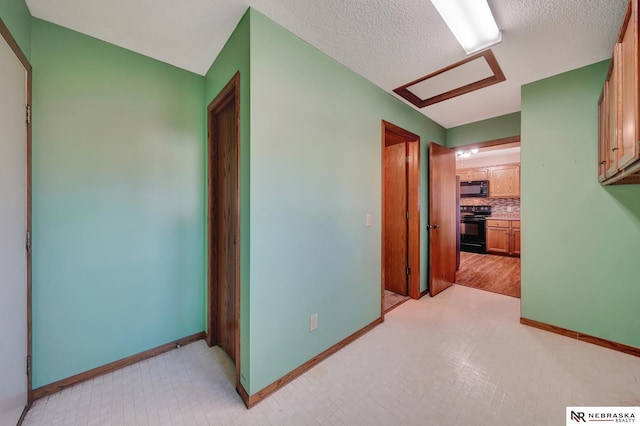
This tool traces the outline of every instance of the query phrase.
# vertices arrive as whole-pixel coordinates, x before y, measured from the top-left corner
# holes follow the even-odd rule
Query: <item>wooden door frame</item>
[[[206,341],[209,346],[213,346],[215,342],[212,328],[213,316],[217,300],[216,288],[211,259],[212,245],[216,241],[213,235],[213,219],[211,213],[213,206],[213,200],[212,193],[215,189],[213,182],[214,165],[212,159],[214,151],[214,142],[213,138],[216,123],[215,116],[220,108],[224,107],[233,96],[235,104],[236,141],[235,145],[237,157],[236,201],[238,214],[236,218],[236,245],[235,252],[236,274],[235,293],[236,307],[235,354],[236,352],[235,369],[236,390],[240,388],[240,362],[241,358],[240,347],[240,285],[241,281],[240,276],[240,174],[240,72],[238,71],[212,101],[207,108],[207,236],[207,294],[208,298],[207,329]]]
[[[31,234],[32,215],[31,210],[32,186],[32,116],[31,112],[32,98],[32,67],[27,57],[21,49],[8,28],[0,17],[0,35],[6,42],[9,47],[14,53],[23,66],[27,75],[26,82],[27,86],[26,91],[27,110],[26,131],[27,137],[26,146],[26,230],[30,236]],[[26,260],[27,320],[27,351],[28,363],[27,382],[27,405],[20,419],[22,421],[33,401],[32,392],[32,374],[31,370],[32,348],[32,275],[31,260],[32,254],[29,240],[29,246],[26,251]]]
[[[408,177],[408,186],[407,191],[409,215],[408,234],[408,266],[410,270],[408,281],[408,295],[414,299],[420,299],[420,178],[420,136],[384,120],[381,120],[381,175],[382,179],[381,230],[381,304],[382,317],[384,318],[384,302],[385,280],[384,262],[385,256],[385,231],[384,227],[385,219],[385,169],[384,165],[385,147],[395,144],[386,140],[386,132],[392,133],[400,138],[399,143],[408,142],[409,150]]]

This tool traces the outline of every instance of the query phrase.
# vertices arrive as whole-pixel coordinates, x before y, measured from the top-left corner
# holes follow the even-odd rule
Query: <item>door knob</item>
[[[432,225],[427,225],[427,229],[429,230],[433,229],[437,229],[441,226],[439,225],[436,224]]]

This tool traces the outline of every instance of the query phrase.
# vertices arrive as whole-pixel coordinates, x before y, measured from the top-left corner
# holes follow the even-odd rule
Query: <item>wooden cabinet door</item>
[[[494,253],[503,253],[508,254],[510,249],[510,232],[509,228],[501,228],[487,227],[487,251]]]
[[[486,168],[474,168],[472,169],[460,169],[455,173],[459,176],[461,181],[467,181],[488,180],[488,172]]]
[[[468,176],[470,181],[487,180],[488,176],[487,169],[470,169],[468,172]]]
[[[520,178],[519,165],[505,165],[507,166],[491,167],[489,170],[489,193],[490,197],[501,198],[520,198]]]
[[[470,181],[471,179],[469,178],[470,174],[470,170],[468,169],[460,169],[455,173],[460,177],[460,181]]]
[[[618,43],[614,49],[614,53],[611,66],[609,80],[609,139],[609,143],[607,155],[608,156],[606,178],[612,177],[619,171],[618,164],[618,158],[619,142],[619,122],[618,120],[619,116],[618,112],[619,108],[618,98],[619,88],[619,77],[618,79],[619,69],[620,46]]]
[[[618,168],[623,169],[632,164],[639,158],[637,122],[638,102],[637,65],[638,52],[637,47],[637,1],[632,1],[629,5],[621,33],[622,37],[620,41],[618,65],[620,69],[618,74],[619,80],[620,133],[618,143]]]
[[[604,83],[598,103],[598,179],[600,182],[605,181],[608,167],[609,153],[609,82],[608,80]]]
[[[521,230],[519,229],[512,229],[511,232],[511,253],[515,255],[520,255],[521,237]]]

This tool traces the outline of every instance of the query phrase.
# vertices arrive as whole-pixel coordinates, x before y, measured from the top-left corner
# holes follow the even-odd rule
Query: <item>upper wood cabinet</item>
[[[461,181],[468,181],[489,180],[489,197],[496,198],[520,198],[520,164],[503,165],[480,168],[459,169],[455,172],[460,178]]]
[[[489,196],[496,198],[520,198],[520,168],[519,164],[510,164],[512,165],[495,166],[489,168]]]
[[[461,181],[469,181],[488,180],[488,172],[487,168],[471,168],[469,169],[459,169],[456,174],[459,176]]]
[[[640,113],[638,94],[638,70],[640,50],[638,44],[638,0],[631,0],[628,5],[618,39],[613,51],[611,65],[599,99],[598,108],[598,124],[599,128],[598,137],[599,150],[598,161],[598,179],[604,184],[619,184],[640,183],[640,121],[639,117]]]

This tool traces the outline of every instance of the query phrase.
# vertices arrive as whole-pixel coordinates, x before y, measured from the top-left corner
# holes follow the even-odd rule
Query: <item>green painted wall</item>
[[[31,45],[31,16],[24,0],[0,0],[0,17],[10,31],[12,35],[16,40],[25,55],[30,59]]]
[[[241,382],[245,389],[249,390],[249,355],[249,291],[250,287],[249,262],[250,258],[249,241],[249,226],[250,188],[249,184],[250,168],[249,160],[250,146],[250,68],[249,39],[250,15],[247,11],[241,20],[206,75],[206,92],[204,110],[220,91],[239,70],[240,74],[240,175],[240,187],[241,199],[240,218],[241,222],[240,239],[241,260],[240,275],[241,282],[240,331]],[[207,199],[206,190],[203,198]],[[204,159],[206,165],[207,155]],[[207,147],[205,143],[205,153]]]
[[[10,31],[12,35],[16,40],[24,54],[30,59],[31,55],[31,16],[24,0],[0,0],[0,17]]]
[[[633,346],[640,347],[640,318],[638,304],[640,297],[640,264],[637,259],[640,252],[640,184],[606,188],[597,183],[597,100],[609,65],[606,61],[526,85],[522,89],[522,306],[522,316],[528,318]]]
[[[447,129],[447,147],[454,147],[520,135],[520,129],[521,113],[517,112],[451,128]]]
[[[253,394],[380,316],[381,258],[381,120],[385,119],[421,136],[422,289],[426,288],[427,239],[425,230],[427,207],[427,155],[429,141],[445,143],[445,130],[435,123],[277,25],[256,11],[251,9],[251,120],[250,181],[251,263],[250,324],[251,380],[249,392]],[[309,333],[309,315],[319,314],[319,329]],[[365,227],[366,213],[373,214],[373,227]]]
[[[204,78],[46,22],[34,19],[32,37],[33,89],[33,387],[38,387],[197,332],[204,329],[204,289],[203,142],[204,115],[203,108]]]

